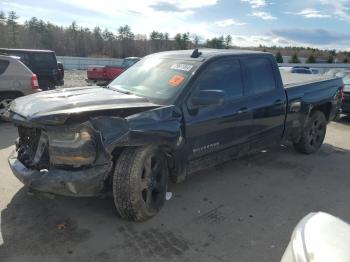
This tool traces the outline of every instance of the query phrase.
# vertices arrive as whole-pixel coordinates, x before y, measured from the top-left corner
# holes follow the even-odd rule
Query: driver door
[[[235,58],[223,58],[210,63],[206,67],[200,74],[192,87],[193,91],[188,99],[187,104],[184,109],[185,127],[187,142],[187,160],[192,161],[203,157],[212,155],[218,158],[217,152],[230,149],[230,156],[234,157],[248,150],[247,146],[249,138],[252,121],[252,114],[248,107],[247,99],[244,96],[244,89],[241,65],[239,59]],[[213,105],[197,108],[191,108],[191,98],[197,94],[201,90],[220,90],[224,92],[224,103],[217,105]]]

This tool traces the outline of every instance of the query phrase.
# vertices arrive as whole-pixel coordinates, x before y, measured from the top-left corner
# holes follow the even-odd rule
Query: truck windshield
[[[193,72],[198,66],[198,62],[192,61],[168,59],[156,57],[150,57],[141,60],[117,77],[109,86],[109,87],[118,91],[130,93],[147,98],[153,102],[164,104],[172,103],[188,81]]]

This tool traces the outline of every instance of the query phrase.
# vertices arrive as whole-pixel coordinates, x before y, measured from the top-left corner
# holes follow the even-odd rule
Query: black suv
[[[54,89],[56,86],[60,86],[64,84],[64,70],[62,64],[57,62],[56,56],[54,51],[46,50],[19,49],[10,49],[0,48],[0,52],[8,55],[15,56],[19,57],[22,62],[34,73],[38,76],[39,86],[42,90]]]

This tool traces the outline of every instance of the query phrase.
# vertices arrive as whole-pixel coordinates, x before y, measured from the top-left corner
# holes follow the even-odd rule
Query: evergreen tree
[[[330,54],[327,59],[327,63],[333,63],[334,62],[334,58],[332,54]]]
[[[9,29],[10,36],[9,37],[10,42],[11,46],[16,47],[18,47],[18,26],[17,19],[20,17],[14,11],[10,11],[9,13],[8,11],[8,15],[6,23]]]
[[[187,49],[188,47],[189,37],[189,33],[185,33],[181,34],[179,33],[177,34],[176,34],[174,39],[176,43],[177,47],[177,48],[182,49]]]
[[[0,46],[4,47],[7,46],[7,41],[6,26],[6,17],[5,13],[1,10],[0,11]]]
[[[289,63],[300,63],[300,61],[296,52],[295,52],[291,58],[290,57]]]
[[[3,10],[0,10],[0,25],[5,25],[6,23],[6,16]]]
[[[277,63],[283,63],[284,61],[282,55],[280,51],[279,50],[276,54],[275,58],[276,58]]]
[[[227,35],[225,38],[225,48],[228,49],[232,46],[232,36],[231,35]]]
[[[127,25],[119,27],[118,32],[118,39],[122,40],[125,39],[132,39],[134,38],[134,34],[133,34],[129,25]]]
[[[306,63],[316,63],[316,61],[315,57],[313,53],[310,53],[306,61]]]

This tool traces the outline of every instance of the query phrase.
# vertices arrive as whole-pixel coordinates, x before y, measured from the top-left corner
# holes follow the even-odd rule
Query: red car
[[[140,58],[136,57],[127,57],[129,58],[125,58],[121,66],[92,66],[88,67],[87,74],[87,80],[86,78],[87,83],[96,85],[100,85],[102,86],[107,85],[118,76],[128,68],[140,60]]]

